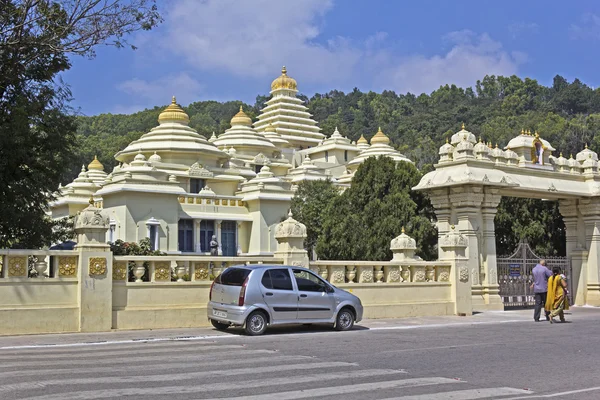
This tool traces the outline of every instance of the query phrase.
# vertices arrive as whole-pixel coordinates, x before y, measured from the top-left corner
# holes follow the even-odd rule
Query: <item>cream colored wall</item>
[[[285,201],[271,200],[256,200],[248,202],[248,210],[252,220],[252,226],[250,235],[249,254],[268,253],[273,253],[277,247],[277,242],[274,237],[275,228],[288,214],[290,203]]]
[[[206,308],[211,282],[206,282],[154,283],[126,283],[122,282],[114,283],[113,290],[113,328],[120,329],[153,329],[183,327],[200,327],[209,325],[206,314]]]
[[[0,335],[6,335],[28,333],[48,333],[75,332],[79,329],[78,317],[79,311],[77,295],[78,280],[73,278],[33,279],[24,278],[20,279],[13,278],[9,279],[0,279]]]

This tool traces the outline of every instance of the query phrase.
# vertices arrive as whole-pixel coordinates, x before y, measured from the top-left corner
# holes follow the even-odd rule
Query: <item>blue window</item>
[[[205,180],[203,179],[191,178],[190,181],[190,193],[199,193],[205,186]]]
[[[178,247],[179,251],[184,252],[194,252],[193,229],[193,220],[189,219],[183,219],[179,220],[178,227]]]
[[[210,242],[212,237],[215,233],[214,225],[214,221],[210,220],[202,220],[200,224],[200,246],[201,252],[210,252]]]

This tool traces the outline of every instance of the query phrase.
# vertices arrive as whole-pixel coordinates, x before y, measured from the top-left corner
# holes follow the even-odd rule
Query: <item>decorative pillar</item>
[[[106,234],[109,227],[109,219],[105,212],[93,206],[93,199],[90,199],[90,205],[76,216],[75,220],[74,229],[77,236],[77,244],[74,249],[78,251],[78,296],[79,318],[79,331],[85,332],[108,331],[112,328],[112,271],[113,257],[109,247],[106,243]]]
[[[146,220],[147,232],[147,236],[151,241],[151,246],[153,246],[152,250],[158,250],[159,248],[159,233],[158,229],[160,225],[159,221],[153,217],[151,217],[147,222]],[[155,230],[155,233],[154,238],[152,238],[152,230]]]
[[[393,254],[391,262],[397,262],[399,263],[414,260],[420,260],[420,258],[414,255],[416,248],[416,241],[405,233],[405,229],[403,227],[399,236],[393,239],[390,244],[390,248]],[[401,282],[401,275],[400,266],[396,265],[384,266],[385,280],[387,282]],[[406,270],[412,269],[405,266]],[[413,278],[416,275],[412,274]]]
[[[222,220],[217,220],[215,221],[216,225],[216,233],[218,245],[218,255],[221,256],[222,256],[222,245],[221,228]]]
[[[450,230],[440,241],[439,244],[445,252],[446,257],[439,261],[448,261],[452,263],[449,279],[452,287],[451,294],[451,299],[454,304],[454,310],[456,315],[465,316],[472,315],[473,309],[470,278],[470,272],[466,250],[469,244],[467,237],[456,231],[453,225]]]
[[[504,308],[502,300],[499,295],[499,288],[497,276],[497,260],[495,230],[494,219],[497,212],[497,207],[501,199],[498,189],[490,188],[484,188],[484,197],[481,205],[482,225],[482,255],[483,261],[480,266],[479,276],[479,280],[482,287],[482,295],[485,303],[488,309],[494,309],[503,310]]]
[[[583,217],[585,228],[585,239],[588,250],[587,262],[582,269],[582,274],[586,272],[587,283],[586,288],[587,292],[585,296],[586,304],[596,306],[600,306],[600,199],[595,198],[580,200],[579,209]]]
[[[195,249],[196,253],[200,253],[202,252],[200,240],[201,236],[201,219],[196,219],[195,222],[195,228],[194,237]]]
[[[451,207],[448,189],[444,188],[443,189],[433,190],[429,193],[430,200],[434,208],[437,220],[438,236],[438,242],[449,232],[451,224]],[[444,250],[438,245],[438,258],[444,258]]]
[[[579,213],[578,208],[577,200],[559,200],[559,209],[564,221],[566,230],[566,255],[571,265],[572,272],[571,281],[575,305],[586,305],[587,280],[587,271],[583,268],[587,264],[588,252],[585,248],[585,227]]]
[[[294,219],[290,210],[288,214],[288,218],[284,221],[278,224],[275,231],[275,238],[277,241],[277,249],[274,253],[274,257],[283,259],[283,264],[297,266],[305,268],[309,268],[309,263],[308,254],[304,247],[304,241],[307,236],[306,226]]]

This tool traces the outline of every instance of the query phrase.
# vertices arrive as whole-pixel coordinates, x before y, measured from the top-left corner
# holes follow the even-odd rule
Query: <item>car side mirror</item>
[[[334,291],[333,287],[332,287],[328,285],[326,287],[326,292],[329,293],[334,293]]]

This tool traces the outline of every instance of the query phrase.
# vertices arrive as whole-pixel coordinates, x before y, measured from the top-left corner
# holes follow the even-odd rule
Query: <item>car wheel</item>
[[[215,328],[222,331],[227,329],[230,325],[225,323],[219,322],[215,320],[211,319],[211,323],[213,326]]]
[[[261,311],[254,311],[247,317],[245,327],[245,331],[247,335],[253,336],[262,335],[265,331],[267,327],[267,318],[265,314]]]
[[[346,308],[341,310],[337,315],[336,320],[335,329],[339,331],[345,331],[349,330],[353,327],[354,323],[354,314],[350,310]]]

